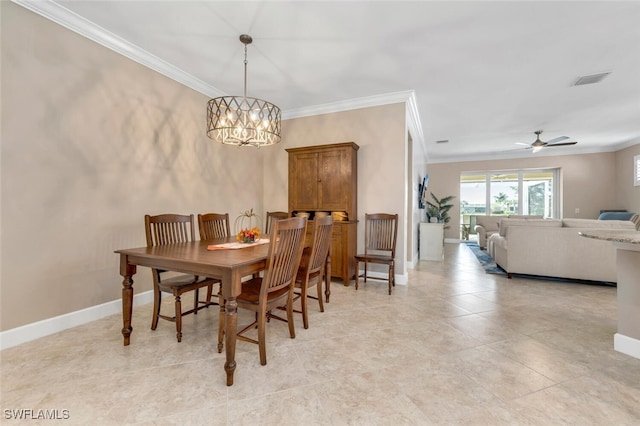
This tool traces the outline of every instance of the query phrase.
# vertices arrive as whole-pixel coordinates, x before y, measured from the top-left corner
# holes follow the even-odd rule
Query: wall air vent
[[[605,73],[601,73],[583,76],[579,77],[577,80],[574,84],[574,86],[578,86],[582,85],[593,84],[597,83],[601,81],[611,73],[609,72],[603,72]]]
[[[435,142],[437,143],[435,144],[442,144],[447,143],[450,141],[448,140],[439,140]]]

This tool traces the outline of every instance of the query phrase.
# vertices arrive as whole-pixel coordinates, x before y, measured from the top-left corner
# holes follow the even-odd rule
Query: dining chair
[[[295,338],[292,303],[294,285],[304,246],[307,222],[306,218],[290,218],[274,222],[269,245],[265,269],[262,277],[254,277],[242,283],[241,294],[236,297],[237,308],[247,309],[256,313],[256,320],[237,333],[237,339],[258,344],[261,365],[266,365],[266,325],[268,312],[278,307],[286,300],[288,325],[290,337]],[[225,323],[224,318],[219,323],[219,338],[218,351],[222,352]],[[243,334],[257,326],[258,330],[257,341]]]
[[[204,241],[228,238],[231,234],[230,230],[229,213],[207,213],[205,214],[197,214],[200,239]],[[213,293],[213,284],[207,288],[206,300],[202,301],[198,300],[198,304],[203,304],[207,306],[220,304],[220,303],[212,300],[213,297],[219,299],[220,291]],[[216,278],[216,282],[221,285],[221,281]]]
[[[311,239],[311,245],[303,249],[303,253],[296,277],[293,301],[300,299],[301,303],[301,311],[293,309],[295,313],[302,313],[304,329],[308,329],[308,298],[318,300],[320,312],[324,312],[322,296],[323,286],[322,287],[323,279],[331,279],[324,276],[326,261],[330,249],[333,224],[333,220],[331,216],[324,217],[315,217],[313,225],[313,233]],[[308,289],[315,285],[317,289],[317,297],[309,294]],[[278,319],[282,319],[272,314],[271,316]],[[280,306],[281,310],[287,308]]]
[[[156,330],[159,317],[176,323],[176,334],[178,342],[181,342],[182,334],[182,317],[191,313],[195,314],[209,305],[201,306],[198,302],[198,292],[201,287],[210,287],[220,281],[209,278],[192,275],[182,275],[167,277],[169,271],[152,268],[154,292],[154,305],[151,329]],[[194,221],[194,215],[166,214],[154,215],[145,215],[145,230],[147,247],[158,246],[191,241],[195,240]],[[162,292],[172,293],[175,299],[175,312],[174,316],[161,315]],[[194,291],[194,308],[183,313],[181,303],[181,295],[190,291]]]
[[[231,234],[230,228],[229,213],[208,213],[206,214],[198,214],[198,222],[200,238],[202,240],[210,240],[224,238],[228,238]]]
[[[275,211],[273,212],[266,212],[266,223],[265,232],[267,235],[271,233],[272,224],[276,221],[278,220],[287,219],[289,216],[288,212],[280,211]]]
[[[356,272],[355,289],[358,290],[359,280],[359,275],[363,276],[366,284],[367,276],[367,265],[370,263],[388,265],[388,279],[380,278],[378,279],[388,281],[388,290],[390,295],[392,290],[392,286],[395,286],[395,256],[397,236],[398,214],[376,213],[378,214],[365,214],[365,253],[355,255],[356,265]],[[364,273],[361,275],[358,272],[360,263],[364,263]]]

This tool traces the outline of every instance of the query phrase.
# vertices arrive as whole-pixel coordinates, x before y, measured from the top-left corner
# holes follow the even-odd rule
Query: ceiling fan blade
[[[530,144],[517,142],[514,144],[518,145],[522,145],[525,146],[530,147]]]
[[[551,144],[547,144],[546,147],[566,146],[573,145],[577,144],[578,143],[574,141],[575,142],[567,142]]]
[[[546,142],[547,144],[547,145],[564,140],[569,139],[569,137],[565,136],[559,136],[561,137],[557,137]]]

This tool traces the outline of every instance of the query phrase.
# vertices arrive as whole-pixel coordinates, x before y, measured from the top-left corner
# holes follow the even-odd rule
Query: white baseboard
[[[406,264],[407,269],[416,269],[418,262],[418,253],[415,253],[413,259],[413,261],[407,261]]]
[[[617,333],[614,336],[614,349],[617,351],[636,358],[640,359],[640,340],[636,339]]]
[[[0,350],[2,350],[30,341],[103,318],[112,314],[122,313],[122,300],[118,299],[110,302],[51,318],[22,326],[2,332],[0,332]],[[134,307],[146,304],[153,301],[153,291],[150,290],[139,294],[135,294],[133,303]]]

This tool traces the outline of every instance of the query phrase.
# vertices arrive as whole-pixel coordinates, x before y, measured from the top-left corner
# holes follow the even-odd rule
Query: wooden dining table
[[[217,245],[235,241],[234,237],[222,240],[196,241],[147,247],[116,250],[115,253],[120,254],[120,274],[123,278],[122,284],[123,324],[122,332],[125,346],[130,344],[132,331],[133,295],[133,278],[139,266],[154,268],[220,279],[222,283],[221,287],[222,297],[226,302],[221,308],[225,313],[225,347],[226,361],[224,367],[226,374],[226,382],[228,386],[233,385],[233,378],[236,367],[235,357],[237,322],[237,305],[236,298],[241,292],[242,278],[252,275],[265,269],[269,244],[249,244],[239,249],[227,249],[207,250],[208,245]],[[325,296],[328,303],[330,292],[330,279],[325,278]],[[326,261],[325,277],[330,277],[330,256]]]

